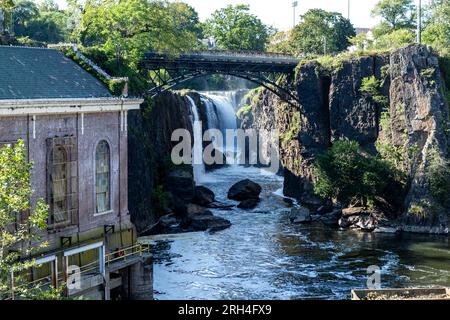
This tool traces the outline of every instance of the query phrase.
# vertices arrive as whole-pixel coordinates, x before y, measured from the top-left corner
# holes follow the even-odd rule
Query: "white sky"
[[[265,23],[273,26],[280,30],[286,30],[292,28],[293,22],[293,15],[292,0],[182,0],[195,8],[199,14],[202,21],[209,17],[212,12],[229,4],[246,4],[250,5],[251,12],[257,16]],[[370,11],[379,0],[350,0],[350,19],[355,27],[373,27],[378,21],[370,17]],[[320,8],[329,11],[334,11],[342,13],[347,18],[348,0],[298,0],[298,6],[296,9],[296,18],[297,24],[299,20],[298,16],[313,8]]]
[[[246,4],[250,5],[251,12],[257,16],[265,23],[271,25],[280,30],[287,30],[291,28],[293,24],[293,11],[292,4],[293,0],[180,0],[194,7],[199,14],[201,20],[203,21],[209,17],[213,11],[224,7],[229,4],[235,5],[238,4]],[[296,21],[299,22],[299,15],[313,8],[320,8],[329,11],[334,11],[342,13],[346,18],[348,14],[347,11],[348,1],[350,1],[350,19],[355,27],[373,27],[378,21],[370,16],[371,10],[379,0],[298,0],[298,6],[296,9]],[[66,5],[64,0],[56,0],[63,9]]]

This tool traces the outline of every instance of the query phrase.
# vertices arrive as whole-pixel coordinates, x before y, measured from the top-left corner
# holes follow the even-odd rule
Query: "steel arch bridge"
[[[250,52],[210,51],[201,52],[187,53],[176,56],[151,52],[147,53],[144,58],[140,63],[140,67],[145,69],[151,71],[151,88],[148,92],[149,96],[153,98],[162,93],[173,88],[178,85],[193,79],[214,74],[220,74],[233,76],[251,81],[260,85],[271,91],[282,99],[289,102],[293,100],[298,101],[297,96],[288,89],[277,84],[276,79],[281,75],[293,76],[294,71],[300,60],[288,55],[266,53]]]

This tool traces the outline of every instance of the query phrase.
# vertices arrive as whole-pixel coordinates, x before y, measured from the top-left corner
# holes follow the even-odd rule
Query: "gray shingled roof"
[[[105,86],[98,80],[74,62],[66,57],[63,53],[53,49],[4,46],[0,46],[0,99],[45,99],[68,98],[90,98],[111,97],[111,95]]]

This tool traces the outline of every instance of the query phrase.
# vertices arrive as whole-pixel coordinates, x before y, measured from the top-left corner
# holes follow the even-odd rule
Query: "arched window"
[[[111,210],[110,191],[110,148],[108,142],[103,140],[98,143],[96,150],[95,157],[95,181],[96,203],[96,213],[102,213]]]
[[[60,145],[55,145],[51,151],[50,177],[51,181],[50,188],[51,188],[50,193],[51,197],[50,202],[51,211],[50,220],[50,224],[54,225],[63,223],[68,221],[69,217],[67,196],[68,192],[68,160],[67,153],[64,147]]]

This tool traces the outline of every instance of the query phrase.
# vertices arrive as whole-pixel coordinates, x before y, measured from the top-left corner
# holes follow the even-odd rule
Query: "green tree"
[[[268,51],[277,53],[292,54],[293,50],[290,39],[291,35],[291,31],[279,31],[272,35],[270,38],[268,46]]]
[[[375,27],[374,32],[374,36],[377,37],[391,32],[395,30],[414,27],[415,7],[412,0],[380,0],[375,6],[372,11],[372,16],[381,18],[382,20],[380,24]]]
[[[75,38],[79,39],[80,43],[86,46],[98,46],[110,57],[119,63],[124,62],[135,69],[143,54],[148,51],[156,51],[174,53],[192,50],[199,46],[198,31],[196,25],[193,30],[189,28],[196,24],[192,15],[193,9],[187,6],[171,5],[166,1],[140,0],[125,0],[121,1],[109,0],[98,1],[94,0],[88,0],[85,4],[79,26],[75,31]]]
[[[406,29],[398,29],[381,35],[375,38],[371,45],[372,48],[379,49],[395,49],[403,47],[407,45],[415,42],[416,36],[414,32],[410,30]]]
[[[68,36],[67,24],[68,18],[64,11],[60,11],[55,1],[48,0],[37,6],[33,1],[21,1],[17,3],[14,9],[14,29],[16,37],[26,37],[33,40],[51,43],[64,42]]]
[[[349,38],[356,36],[355,31],[349,20],[343,17],[340,13],[330,12],[320,9],[312,9],[302,16],[302,22],[296,25],[291,35],[291,44],[296,54],[302,53],[323,54],[331,54],[338,53],[347,49],[350,45]]]
[[[230,5],[213,13],[211,18],[206,21],[204,28],[206,36],[211,36],[215,38],[219,47],[223,49],[234,50],[245,50],[264,51],[269,38],[274,31],[266,25],[258,18],[254,15],[250,13],[250,9],[248,5],[238,5],[234,6]]]
[[[329,150],[317,156],[314,166],[314,173],[316,180],[314,184],[314,190],[317,195],[327,199],[334,199],[346,206],[352,204],[367,206],[373,204],[376,198],[381,197],[394,204],[392,188],[396,191],[397,195],[400,194],[403,186],[403,174],[396,169],[391,163],[374,156],[369,156],[362,153],[357,142],[341,141],[336,142]]]
[[[423,32],[422,36],[424,43],[432,45],[435,48],[442,52],[442,54],[450,55],[450,1],[442,1],[441,3],[437,4],[431,8],[431,16],[430,21]]]
[[[6,31],[11,31],[12,23],[12,14],[15,4],[13,0],[0,0],[0,8],[3,12],[4,13],[4,17],[2,29]]]
[[[0,293],[9,291],[11,270],[16,274],[16,282],[20,280],[20,271],[30,268],[34,263],[33,261],[21,262],[20,258],[28,257],[32,253],[46,245],[46,243],[36,244],[40,242],[39,233],[47,228],[48,207],[42,199],[38,199],[33,209],[31,199],[33,192],[30,181],[31,175],[32,164],[27,161],[25,149],[23,141],[19,140],[15,146],[8,146],[0,148]],[[39,291],[31,290],[22,287],[15,292],[18,298],[31,298]]]

